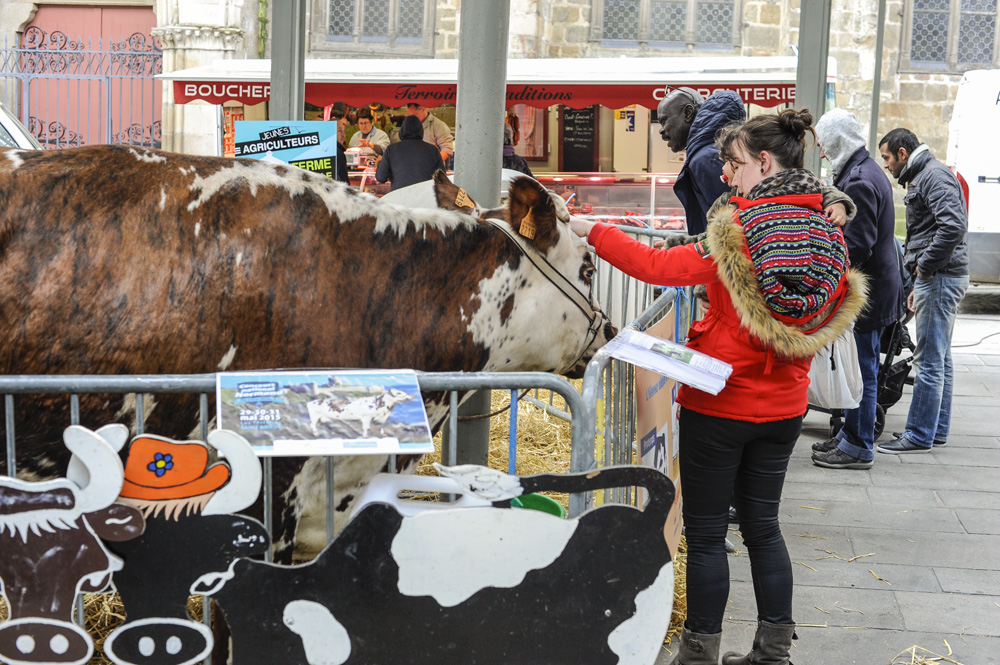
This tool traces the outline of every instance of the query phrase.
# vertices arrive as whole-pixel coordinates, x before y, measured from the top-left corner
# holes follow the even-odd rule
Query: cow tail
[[[648,499],[642,512],[657,523],[664,523],[675,500],[675,486],[668,476],[655,468],[635,465],[623,465],[610,467],[589,472],[565,474],[541,474],[520,477],[520,484],[525,493],[549,491],[553,492],[576,493],[612,488],[636,486],[645,488],[648,493]]]

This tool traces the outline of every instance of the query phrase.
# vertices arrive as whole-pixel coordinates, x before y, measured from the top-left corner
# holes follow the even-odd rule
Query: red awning
[[[794,102],[796,58],[783,57],[712,58],[621,58],[508,60],[507,107],[519,104],[542,108],[558,104],[576,108],[599,104],[613,109],[635,104],[654,109],[664,94],[664,86],[690,86],[706,96],[719,89],[735,90],[746,102],[769,108]],[[430,59],[426,60],[306,60],[305,101],[320,107],[338,101],[357,107],[377,102],[393,108],[413,102],[431,107],[457,103],[457,60]],[[216,64],[160,75],[173,83],[174,102],[182,103],[200,100],[216,104],[234,101],[253,106],[270,98],[270,60],[220,61]]]

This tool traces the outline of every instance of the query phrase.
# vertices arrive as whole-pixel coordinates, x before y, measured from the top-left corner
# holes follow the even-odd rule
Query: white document
[[[605,346],[612,357],[662,374],[678,381],[714,395],[721,391],[732,371],[732,366],[715,358],[669,341],[630,329],[622,331]]]

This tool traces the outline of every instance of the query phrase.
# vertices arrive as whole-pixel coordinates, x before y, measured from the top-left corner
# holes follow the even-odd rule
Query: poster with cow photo
[[[335,371],[292,371],[219,373],[217,380],[217,408],[219,428],[237,432],[249,441],[258,456],[287,456],[310,455],[424,453],[434,451],[431,431],[420,394],[415,372],[407,370],[339,370]]]

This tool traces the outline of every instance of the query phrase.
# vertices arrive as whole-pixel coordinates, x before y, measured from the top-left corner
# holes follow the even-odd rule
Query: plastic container
[[[539,494],[527,494],[511,499],[511,506],[513,507],[536,510],[554,515],[562,518],[566,518],[566,512],[563,506],[558,502],[547,496]]]

